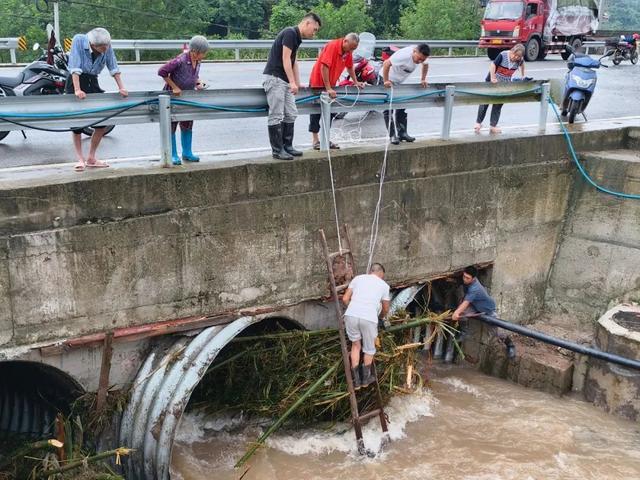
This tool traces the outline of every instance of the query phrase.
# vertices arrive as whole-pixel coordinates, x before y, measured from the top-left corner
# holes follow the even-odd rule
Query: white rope
[[[379,231],[379,220],[382,201],[382,190],[385,179],[388,154],[390,143],[390,135],[391,125],[396,126],[393,120],[393,87],[391,87],[389,106],[390,113],[387,128],[387,140],[385,143],[384,155],[380,173],[380,177],[378,197],[371,227],[368,262],[366,271],[369,272],[372,264]],[[342,254],[342,243],[339,225],[339,218],[335,188],[335,180],[333,174],[330,143],[330,129],[324,128],[324,113],[323,111],[321,123],[324,137],[326,141],[327,153],[331,183],[332,196],[338,243],[339,253]],[[351,105],[342,104],[338,99],[333,99],[327,100],[326,96],[321,97],[321,102],[336,103],[347,108],[351,108],[357,103],[360,93],[360,88],[358,91],[355,99]],[[358,123],[358,127],[361,137],[361,124],[368,114],[362,117]]]
[[[369,255],[366,273],[370,271],[373,262],[373,258],[378,237],[380,212],[382,201],[382,191],[385,178],[390,138],[391,124],[393,123],[395,128],[393,106],[393,85],[391,89],[389,104],[389,113],[387,129],[388,134],[385,146],[383,161],[381,165],[378,198],[372,223],[369,247]]]
[[[328,132],[329,128],[324,128],[325,123],[324,118],[324,109],[321,116],[321,128],[326,141],[327,153],[331,183],[332,196],[338,243],[339,254],[342,255],[342,244],[339,223],[339,219],[335,188],[335,182],[333,172],[330,150],[330,133]],[[327,96],[323,95],[321,98],[321,102],[327,102]],[[332,122],[330,117],[327,122],[329,124]]]

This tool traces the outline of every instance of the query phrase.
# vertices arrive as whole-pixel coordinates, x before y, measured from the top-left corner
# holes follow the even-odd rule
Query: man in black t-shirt
[[[263,84],[267,97],[269,107],[268,126],[273,158],[285,160],[291,160],[295,156],[301,156],[303,153],[293,148],[294,124],[297,114],[297,109],[295,103],[295,97],[300,86],[300,78],[298,65],[296,61],[297,51],[303,39],[312,39],[321,27],[321,19],[314,13],[307,13],[296,27],[287,27],[278,34],[269,53],[268,61],[263,72],[265,76]]]

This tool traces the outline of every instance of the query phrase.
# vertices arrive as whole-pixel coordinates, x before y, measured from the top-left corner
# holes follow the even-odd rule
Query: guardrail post
[[[540,111],[539,124],[539,133],[544,133],[546,130],[547,117],[550,93],[550,83],[545,83],[541,85]]]
[[[16,63],[17,65],[16,50],[12,48],[10,51],[11,63],[15,65]]]
[[[443,121],[441,138],[444,140],[448,140],[450,136],[451,125],[453,109],[454,102],[455,86],[447,85],[445,89],[445,100]]]
[[[241,49],[237,48],[235,50],[235,60],[238,61],[240,60],[240,50]]]
[[[140,51],[139,49],[135,49],[135,59],[136,63],[140,63],[141,61]]]
[[[172,164],[171,126],[171,96],[164,94],[159,96],[159,120],[161,144],[161,166],[168,169]]]
[[[330,98],[326,92],[321,94],[320,98],[321,114],[321,124],[320,145],[320,150],[325,151],[329,150],[330,140],[331,111],[331,107]]]
[[[451,47],[449,47],[448,52],[448,56],[451,57],[453,56],[453,48]]]

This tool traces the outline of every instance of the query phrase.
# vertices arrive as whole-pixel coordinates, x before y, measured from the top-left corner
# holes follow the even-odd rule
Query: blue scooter
[[[566,49],[570,54],[567,64],[569,70],[566,75],[562,106],[562,116],[568,116],[568,122],[572,124],[578,114],[582,114],[586,121],[585,111],[595,90],[597,79],[597,74],[595,70],[601,67],[609,68],[601,63],[603,59],[613,54],[611,51],[606,52],[603,56],[596,60],[585,54],[576,52],[573,48],[567,45]]]

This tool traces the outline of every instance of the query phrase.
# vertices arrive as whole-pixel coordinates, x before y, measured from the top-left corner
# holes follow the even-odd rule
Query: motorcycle
[[[569,70],[566,74],[561,113],[564,117],[568,116],[568,123],[573,124],[578,113],[583,115],[594,93],[597,81],[597,74],[595,70],[601,67],[609,68],[602,64],[602,60],[607,57],[613,55],[614,51],[607,51],[600,59],[595,59],[585,54],[576,52],[569,46],[565,47],[570,54],[567,61],[567,66]]]
[[[16,77],[0,77],[0,97],[23,96],[57,95],[64,94],[65,86],[69,74],[68,65],[68,55],[58,46],[48,49],[43,49],[40,57],[25,67]],[[93,135],[93,128],[88,127],[83,129],[83,133],[89,136]],[[0,142],[11,132],[7,131],[0,131]],[[114,126],[107,126],[105,135],[113,130]],[[35,52],[41,47],[36,43],[33,48]],[[23,130],[22,134],[27,138]]]
[[[630,36],[621,35],[619,39],[617,38],[610,39],[605,42],[607,48],[613,50],[613,56],[612,61],[614,65],[619,65],[624,60],[629,60],[633,65],[637,64],[639,55],[637,50],[638,42],[640,38],[640,34],[635,33]]]

